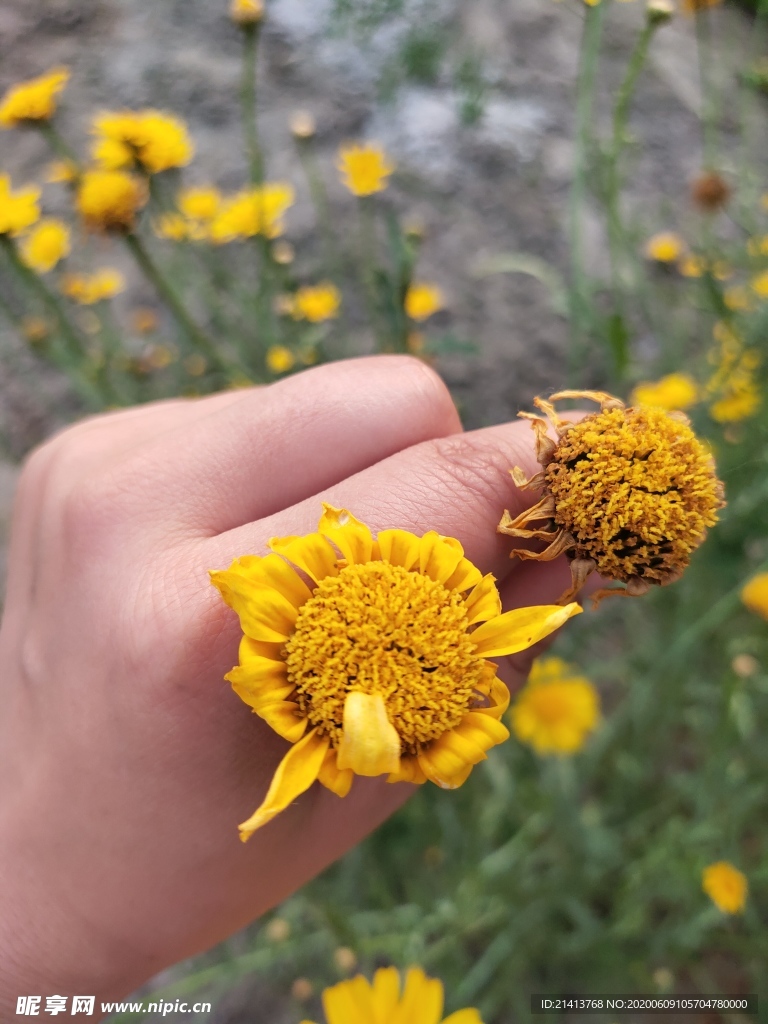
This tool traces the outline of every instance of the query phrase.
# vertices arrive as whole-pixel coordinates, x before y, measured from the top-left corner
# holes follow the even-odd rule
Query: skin
[[[424,363],[388,355],[322,366],[272,385],[195,400],[175,400],[95,417],[64,431],[32,454],[21,475],[12,528],[7,599],[0,641],[0,954],[0,1020],[13,1016],[18,994],[96,994],[97,1000],[120,998],[169,965],[212,946],[278,903],[365,836],[412,794],[414,786],[360,778],[343,801],[318,785],[243,845],[235,827],[258,806],[287,745],[239,700],[222,677],[238,659],[239,623],[209,583],[207,571],[246,553],[263,553],[269,537],[314,532],[324,500],[349,509],[373,529],[435,530],[460,539],[469,558],[499,579],[505,607],[553,602],[569,583],[566,565],[535,566],[509,559],[510,541],[494,532],[504,507],[514,514],[532,499],[516,492],[507,472],[513,464],[535,473],[532,432],[523,421],[464,434],[445,386]],[[523,681],[535,651],[509,659],[505,677],[514,687]]]

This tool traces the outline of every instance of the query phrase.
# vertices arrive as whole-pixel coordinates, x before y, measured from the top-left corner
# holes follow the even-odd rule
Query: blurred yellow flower
[[[76,206],[88,228],[95,231],[112,231],[125,232],[133,229],[137,212],[147,202],[147,189],[143,183],[125,172],[95,169],[85,171],[79,180],[76,198]]]
[[[152,227],[156,236],[165,239],[175,241],[183,241],[189,237],[189,224],[182,214],[175,211],[168,211],[161,214],[156,218],[152,220]]]
[[[26,186],[16,191],[12,191],[10,175],[0,173],[0,235],[17,235],[37,222],[40,217],[39,199],[41,190],[35,186]]]
[[[208,363],[205,357],[199,353],[193,353],[184,360],[184,367],[186,371],[190,376],[197,377],[202,376],[206,371]]]
[[[220,208],[222,197],[218,190],[212,186],[182,188],[177,197],[177,204],[178,208],[184,216],[193,221],[210,222],[215,218]]]
[[[66,159],[53,161],[48,166],[46,172],[46,183],[56,184],[60,183],[67,184],[74,182],[77,178],[79,171],[77,164],[74,161]]]
[[[715,279],[722,281],[727,280],[733,273],[729,265],[723,261],[717,261],[710,266],[702,256],[695,254],[689,254],[682,257],[678,264],[678,270],[683,276],[691,278],[700,278],[709,271]]]
[[[477,1009],[462,1009],[443,1019],[444,992],[442,982],[426,976],[421,968],[413,967],[407,971],[401,993],[401,977],[395,967],[377,969],[372,983],[360,975],[326,989],[321,996],[327,1024],[441,1024],[483,1024]],[[313,1024],[307,1020],[301,1024]]]
[[[243,25],[251,25],[257,23],[262,20],[264,13],[264,5],[263,0],[232,0],[229,10],[231,19],[237,23]]]
[[[755,349],[746,347],[739,336],[730,325],[723,321],[718,321],[713,328],[713,335],[717,345],[708,355],[708,359],[716,367],[706,386],[707,393],[713,397],[709,410],[712,418],[721,423],[737,422],[750,417],[757,412],[761,404],[761,394],[756,378],[756,371],[760,364],[760,355]]]
[[[130,169],[137,165],[152,174],[187,165],[194,154],[194,148],[184,122],[173,115],[152,109],[147,110],[110,112],[98,115],[94,120],[92,130],[96,137],[92,149],[92,157],[102,167],[108,170]]]
[[[768,235],[763,235],[750,238],[747,243],[747,250],[750,256],[755,256],[768,255]]]
[[[152,333],[157,329],[159,322],[157,313],[151,307],[141,306],[134,310],[132,316],[132,323],[133,327],[138,333],[145,334]]]
[[[760,616],[768,621],[768,571],[756,575],[746,583],[741,592],[741,599],[745,606],[752,612]]]
[[[664,231],[653,235],[645,244],[644,253],[647,258],[656,262],[668,264],[676,263],[685,253],[686,247],[684,240],[676,232]]]
[[[315,286],[305,286],[297,290],[292,305],[292,314],[295,319],[304,319],[315,323],[338,317],[341,302],[341,295],[337,287],[332,282],[322,282]]]
[[[741,386],[733,388],[721,398],[712,403],[709,410],[710,414],[715,421],[721,423],[737,422],[752,417],[759,409],[761,405],[761,398],[759,390],[752,382],[747,382]]]
[[[0,103],[0,127],[9,128],[25,123],[47,120],[53,116],[56,110],[56,98],[65,86],[70,76],[68,68],[60,67],[40,76],[15,85],[8,90]]]
[[[284,373],[290,370],[295,364],[295,359],[293,354],[287,347],[280,345],[270,346],[266,354],[266,364],[270,371],[276,374]]]
[[[51,326],[48,321],[41,317],[33,315],[23,317],[21,324],[21,329],[23,336],[30,344],[35,345],[40,344],[46,340],[51,334]]]
[[[721,912],[732,915],[742,912],[745,906],[748,890],[748,882],[746,876],[732,864],[726,861],[720,861],[709,865],[702,871],[702,888]]]
[[[724,290],[723,295],[723,300],[727,308],[735,312],[750,311],[756,307],[756,301],[745,286],[741,285],[734,285]]]
[[[45,273],[54,268],[61,259],[69,255],[71,248],[70,234],[68,226],[62,221],[54,218],[42,219],[36,224],[31,232],[24,237],[20,245],[20,250],[22,258],[27,265],[39,273]]]
[[[223,243],[238,239],[261,235],[271,238],[278,237],[284,230],[284,215],[288,208],[293,205],[295,197],[294,189],[289,183],[275,182],[252,188],[223,201],[220,211],[211,224],[211,237],[214,242]]]
[[[751,280],[750,285],[753,291],[761,298],[768,298],[768,271],[764,271]]]
[[[404,305],[406,314],[412,319],[419,321],[425,320],[444,307],[444,297],[440,289],[436,285],[425,283],[414,283],[407,289]]]
[[[684,12],[688,14],[694,14],[699,11],[712,7],[717,6],[723,1],[721,0],[682,0],[681,5]]]
[[[510,713],[512,729],[518,739],[532,747],[540,755],[556,754],[563,755],[574,754],[582,748],[588,736],[598,725],[600,717],[599,695],[592,684],[559,657],[549,657],[535,662],[527,684],[517,696]]]
[[[341,146],[337,161],[337,167],[341,174],[343,184],[356,196],[367,196],[384,190],[388,184],[387,178],[393,173],[395,166],[388,158],[382,147],[375,143],[358,144],[357,142]]]
[[[654,382],[646,382],[638,384],[632,393],[631,403],[661,408],[668,411],[685,409],[696,403],[698,399],[698,386],[690,375],[683,373],[672,373]]]
[[[118,270],[111,268],[102,268],[90,275],[74,274],[65,275],[61,282],[61,291],[75,302],[84,305],[91,305],[112,298],[125,289],[125,281],[122,274]]]

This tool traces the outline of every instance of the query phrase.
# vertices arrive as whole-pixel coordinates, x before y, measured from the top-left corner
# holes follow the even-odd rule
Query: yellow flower
[[[764,271],[752,279],[750,283],[752,289],[760,298],[768,298],[768,271]]]
[[[147,202],[147,191],[143,183],[123,171],[97,170],[85,171],[79,181],[76,202],[77,208],[89,229],[99,231],[130,231],[134,228],[136,213]]]
[[[741,592],[741,599],[745,606],[752,612],[760,616],[768,621],[768,572],[763,572],[755,576],[746,583]]]
[[[297,290],[292,305],[292,314],[295,319],[305,319],[314,323],[320,322],[337,317],[341,302],[341,295],[335,285],[330,282],[323,282],[315,286],[306,286]]]
[[[74,301],[83,305],[90,305],[113,297],[124,290],[125,286],[124,278],[118,270],[111,268],[103,268],[90,275],[70,274],[65,276],[61,283],[61,291]]]
[[[731,268],[723,261],[717,261],[710,266],[702,256],[695,254],[689,254],[682,257],[678,264],[678,270],[683,276],[691,278],[699,278],[709,271],[719,281],[727,280],[732,274]]]
[[[152,174],[187,165],[194,154],[194,148],[184,122],[175,116],[156,110],[148,109],[139,111],[126,111],[103,113],[95,118],[92,131],[96,136],[92,151],[93,158],[102,167],[109,170],[130,169],[137,165]]]
[[[698,386],[691,376],[683,373],[672,373],[655,382],[647,382],[636,385],[631,397],[632,404],[637,405],[653,406],[669,411],[686,409],[698,401]]]
[[[745,875],[729,862],[725,861],[720,861],[709,865],[702,871],[702,888],[721,912],[732,915],[742,912],[745,906],[748,890],[748,882]]]
[[[266,363],[271,372],[278,374],[284,373],[290,370],[295,364],[295,359],[293,354],[286,346],[276,345],[270,347],[266,354]]]
[[[201,187],[189,187],[181,190],[177,198],[177,207],[186,218],[193,221],[210,222],[215,218],[221,205],[221,196],[218,190],[212,186],[205,186]]]
[[[79,169],[77,165],[74,161],[67,159],[53,161],[48,165],[46,173],[46,182],[53,184],[69,184],[77,180]]]
[[[646,242],[644,253],[647,258],[656,262],[668,264],[676,263],[685,253],[686,246],[682,238],[676,233],[669,231],[655,234]]]
[[[39,222],[21,243],[20,248],[22,258],[26,264],[39,273],[49,272],[61,260],[71,252],[70,233],[68,227],[63,221],[49,217]]]
[[[710,414],[715,421],[721,423],[728,423],[737,422],[750,418],[757,413],[761,405],[761,397],[756,385],[751,381],[737,388],[733,388],[721,398],[712,403],[709,409]]]
[[[278,237],[284,230],[283,218],[288,208],[293,205],[295,197],[294,189],[290,184],[281,182],[265,184],[242,192],[227,200],[223,201],[221,209],[211,225],[211,238],[216,242],[223,243],[238,239],[261,235],[271,238]]]
[[[261,21],[264,14],[264,5],[263,0],[232,0],[229,11],[231,19],[235,22],[241,25],[252,25]]]
[[[462,1009],[443,1019],[444,989],[441,981],[426,976],[421,968],[413,967],[407,971],[402,992],[400,974],[395,967],[377,969],[372,984],[361,975],[326,989],[322,994],[323,1004],[327,1024],[442,1024],[483,1024],[477,1009]],[[313,1024],[307,1020],[301,1024]]]
[[[721,423],[737,422],[750,417],[757,412],[761,404],[761,395],[755,375],[760,363],[760,355],[756,350],[745,346],[737,333],[725,322],[719,321],[714,325],[713,334],[718,346],[709,353],[708,358],[715,366],[714,373],[707,383],[706,392],[715,398],[709,409],[712,418]]]
[[[152,227],[154,232],[157,237],[174,241],[181,241],[186,240],[189,236],[189,224],[182,214],[174,211],[168,211],[161,214],[156,218],[152,220]]]
[[[539,553],[520,546],[511,552],[511,557],[548,561],[567,552],[573,584],[560,600],[571,600],[592,571],[626,584],[626,589],[600,590],[595,596],[596,601],[615,593],[634,597],[647,592],[651,585],[666,585],[678,579],[723,505],[723,487],[716,475],[713,459],[692,431],[683,413],[642,406],[626,408],[620,400],[602,392],[563,391],[546,400],[537,397],[533,402],[547,417],[523,412],[535,431],[536,457],[543,468],[529,480],[517,466],[510,473],[520,489],[543,489],[541,500],[514,519],[505,511],[497,531],[516,538],[549,540],[548,546]],[[585,398],[600,403],[600,412],[588,415],[576,424],[559,418],[553,403],[559,400]],[[548,437],[549,426],[555,431],[557,442]]]
[[[518,739],[532,747],[539,755],[556,754],[574,754],[582,748],[589,734],[596,728],[600,718],[599,695],[592,684],[559,658],[549,657],[535,662],[527,684],[517,697],[510,713],[512,729]]]
[[[24,123],[48,120],[53,116],[56,110],[56,98],[65,86],[70,76],[68,68],[60,67],[40,76],[11,87],[0,102],[0,128],[10,128]]]
[[[26,186],[13,193],[11,187],[11,177],[6,174],[0,174],[0,235],[17,235],[37,222],[40,216],[39,200],[40,196],[40,189],[35,186]]]
[[[756,304],[754,298],[750,294],[746,287],[742,285],[735,285],[724,290],[723,295],[723,300],[727,308],[735,312],[749,311],[755,308]]]
[[[412,283],[406,293],[404,305],[407,316],[418,321],[425,320],[444,307],[444,300],[442,292],[436,285],[425,283]]]
[[[682,10],[687,14],[691,14],[692,15],[702,10],[719,5],[723,0],[682,0]]]
[[[239,696],[292,745],[277,770],[261,807],[239,828],[244,841],[317,781],[340,796],[348,794],[354,775],[387,776],[390,782],[434,783],[449,790],[461,785],[490,748],[510,735],[500,721],[509,701],[508,689],[496,676],[496,665],[487,659],[525,650],[581,611],[578,604],[522,608],[502,614],[499,595],[492,575],[485,576],[465,558],[459,541],[430,532],[421,537],[397,528],[381,531],[377,538],[349,512],[326,505],[316,533],[301,537],[272,538],[269,555],[237,558],[228,570],[211,573],[212,581],[239,616],[244,635],[240,647],[240,663],[227,676]]]
[[[387,178],[393,173],[395,166],[387,157],[382,147],[375,143],[360,144],[352,143],[341,147],[337,162],[337,168],[341,172],[343,184],[356,196],[367,196],[384,190],[388,184]]]

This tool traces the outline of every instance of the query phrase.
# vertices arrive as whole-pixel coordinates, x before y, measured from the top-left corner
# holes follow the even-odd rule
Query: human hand
[[[529,426],[520,422],[463,434],[449,395],[437,377],[421,363],[404,357],[378,357],[322,366],[271,386],[192,401],[172,401],[96,417],[66,431],[34,453],[21,476],[12,529],[7,602],[0,638],[0,701],[0,1011],[14,1012],[16,995],[37,991],[120,997],[167,965],[209,947],[283,899],[378,825],[412,792],[412,786],[359,778],[343,801],[317,785],[243,846],[236,829],[262,797],[287,745],[250,712],[222,679],[236,661],[240,625],[209,584],[208,569],[226,567],[238,555],[264,552],[269,537],[313,532],[323,501],[348,508],[375,531],[396,526],[421,534],[430,529],[459,538],[473,563],[498,577],[505,607],[553,602],[568,584],[566,566],[522,564],[509,560],[509,542],[494,532],[502,509],[527,504],[510,483],[509,467],[536,468]],[[519,680],[526,674],[531,654],[511,659]]]

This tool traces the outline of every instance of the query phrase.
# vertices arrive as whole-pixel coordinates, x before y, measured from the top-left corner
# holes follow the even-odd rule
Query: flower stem
[[[375,261],[376,241],[374,213],[372,202],[369,197],[360,197],[358,201],[360,241],[360,264],[362,277],[363,291],[366,307],[372,329],[376,338],[378,350],[381,352],[389,350],[385,339],[382,335],[379,322],[376,281]]]
[[[251,182],[257,185],[262,183],[264,178],[263,158],[258,138],[257,123],[257,56],[260,33],[260,23],[242,25],[243,37],[243,52],[241,90],[241,104],[246,151]]]
[[[708,10],[697,9],[695,13],[695,23],[701,96],[701,114],[703,161],[705,168],[711,169],[715,167],[717,144],[717,136],[714,107],[710,79],[710,66],[712,58],[711,27]]]
[[[225,361],[214,344],[193,320],[172,286],[165,278],[150,255],[142,240],[134,233],[130,232],[124,236],[126,245],[142,271],[170,310],[178,325],[191,343],[207,355],[215,367],[222,369]]]
[[[570,313],[570,336],[568,378],[571,384],[576,383],[576,375],[582,359],[582,342],[584,314],[589,309],[587,276],[584,271],[582,245],[582,217],[586,191],[588,152],[591,136],[592,113],[596,80],[596,74],[606,3],[586,8],[576,90],[576,117],[574,173],[569,202],[569,241],[571,262]]]
[[[41,120],[35,123],[39,130],[57,156],[73,164],[76,168],[80,169],[80,161],[76,153],[69,145],[50,121],[45,120]]]

